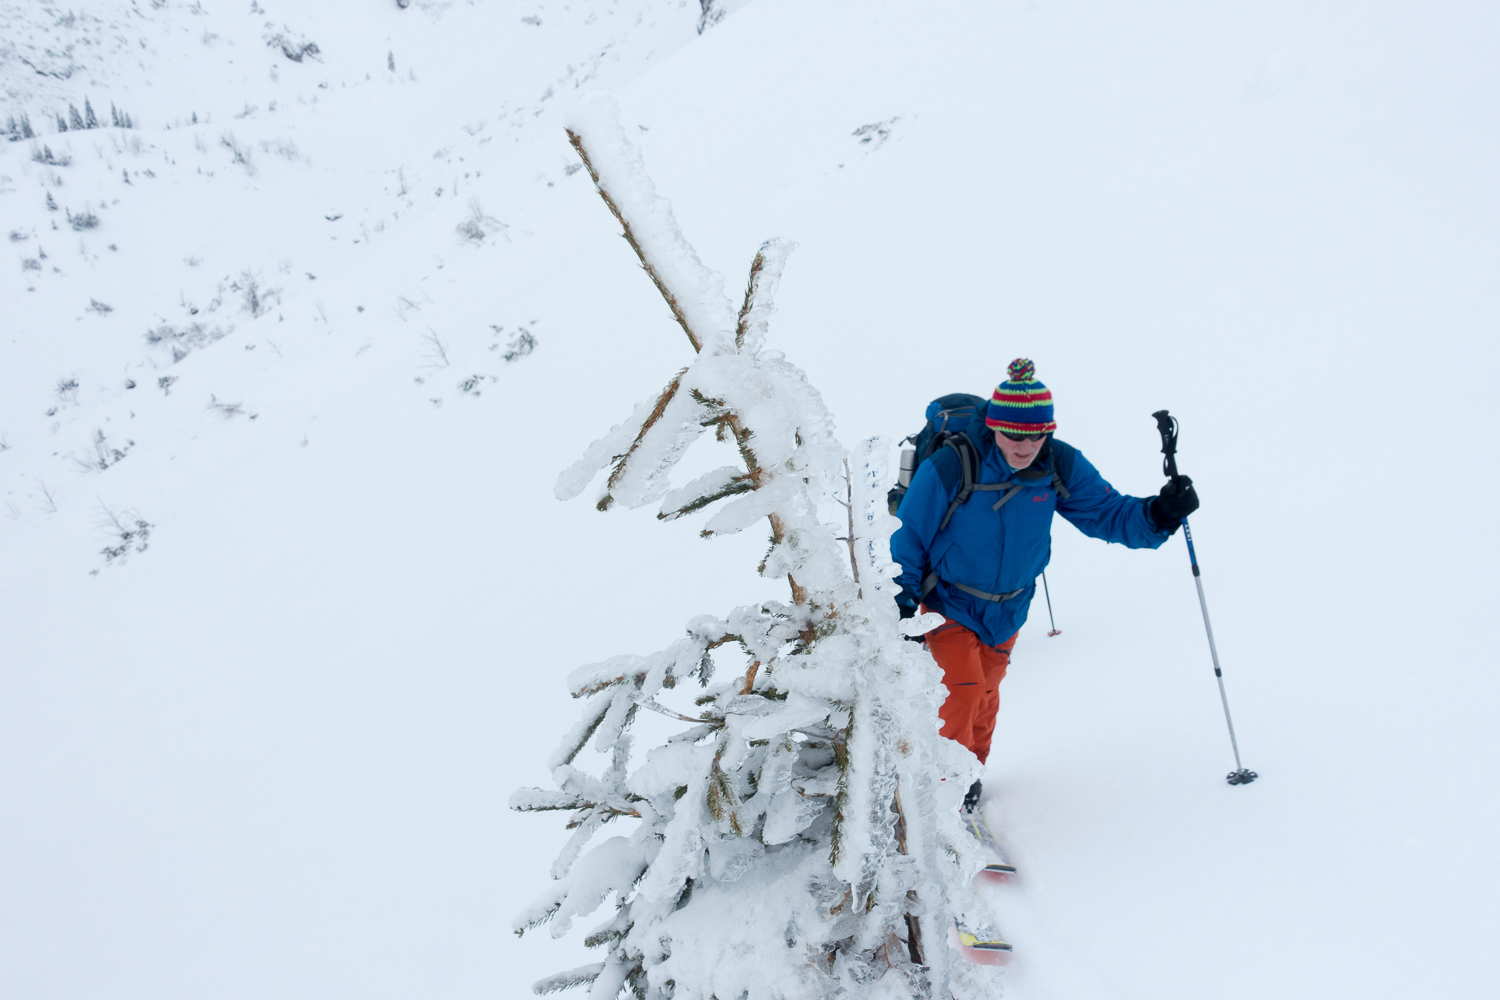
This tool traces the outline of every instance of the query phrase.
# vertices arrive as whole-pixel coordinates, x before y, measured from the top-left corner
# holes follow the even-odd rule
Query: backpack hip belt
[[[940,581],[946,583],[950,586],[983,600],[996,603],[1007,601],[1020,595],[1027,589],[1024,587],[1007,593],[993,594],[953,581],[942,580],[936,573],[930,573],[923,579],[920,598],[925,599]]]

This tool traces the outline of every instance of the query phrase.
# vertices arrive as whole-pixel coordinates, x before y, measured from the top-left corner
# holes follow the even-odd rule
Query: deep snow
[[[694,3],[274,7],[262,15],[184,4],[117,6],[148,42],[134,65],[105,52],[88,84],[11,85],[0,116],[25,109],[65,168],[32,163],[32,143],[0,143],[0,229],[20,232],[0,304],[0,506],[0,993],[19,996],[520,995],[536,977],[589,960],[579,947],[507,933],[560,844],[559,823],[503,809],[512,789],[544,780],[544,757],[575,716],[563,680],[578,664],[666,645],[688,618],[761,598],[759,539],[697,540],[698,525],[555,502],[553,480],[689,351],[566,147],[555,111],[610,42],[596,81],[616,88],[652,176],[702,257],[735,287],[754,248],[770,235],[796,239],[769,330],[823,393],[845,439],[913,431],[925,400],[949,390],[987,391],[1012,356],[1029,355],[1056,396],[1061,431],[1121,490],[1145,495],[1161,482],[1151,411],[1167,406],[1183,421],[1180,461],[1205,498],[1194,529],[1251,787],[1227,788],[1228,746],[1181,541],[1149,554],[1102,546],[1058,523],[1050,581],[1062,635],[1049,639],[1034,617],[1017,646],[988,779],[992,819],[1024,876],[993,896],[1019,952],[1010,997],[1480,997],[1493,991],[1484,957],[1497,925],[1494,626],[1494,434],[1497,14],[1471,4],[983,5],[757,0],[698,37]],[[134,114],[138,129],[53,135],[40,113],[84,97]],[[106,566],[99,508],[140,511],[150,548]],[[234,331],[175,362],[143,334],[201,316]],[[265,21],[318,41],[324,61],[294,64],[264,44]],[[103,473],[78,468],[96,426],[130,451]],[[282,297],[256,319],[230,284],[248,269]],[[74,233],[63,215],[87,204],[101,225]],[[504,349],[524,327],[538,346],[507,364]],[[457,233],[480,197],[482,242]],[[46,5],[5,4],[6,28],[27,18]],[[251,151],[254,175],[235,162],[224,133]]]

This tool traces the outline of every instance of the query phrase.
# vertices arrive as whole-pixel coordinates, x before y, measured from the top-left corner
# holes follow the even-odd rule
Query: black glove
[[[917,612],[917,608],[898,603],[898,612],[901,620],[909,619],[915,616]],[[902,635],[905,640],[920,643],[924,641],[924,636],[920,635],[914,636],[910,636]]]
[[[1178,475],[1171,478],[1163,488],[1158,496],[1150,501],[1149,508],[1151,516],[1159,530],[1173,534],[1183,519],[1199,509],[1200,503],[1190,478],[1184,475]]]

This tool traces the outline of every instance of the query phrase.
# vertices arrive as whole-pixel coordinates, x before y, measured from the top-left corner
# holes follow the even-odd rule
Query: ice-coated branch
[[[625,237],[697,352],[707,347],[721,348],[733,329],[732,311],[724,292],[722,277],[706,268],[682,235],[669,203],[658,195],[645,170],[638,149],[630,143],[619,121],[618,105],[609,94],[596,93],[585,98],[573,112],[566,131],[602,197],[623,228]]]
[[[656,402],[647,414],[633,440],[625,452],[617,457],[614,467],[606,482],[605,492],[597,504],[597,509],[604,511],[610,507],[614,499],[608,491],[616,487],[623,476],[629,459],[637,452],[646,436],[659,421],[676,395],[687,369],[682,369],[667,385],[658,396]]]
[[[739,350],[758,351],[764,342],[770,316],[775,310],[773,304],[787,257],[798,245],[783,239],[772,239],[763,244],[753,260],[743,302],[736,324],[735,343]]]
[[[752,491],[755,487],[753,477],[733,465],[709,472],[678,490],[671,491],[664,497],[658,519],[673,520],[702,509],[721,499]]]
[[[603,970],[606,963],[601,962],[591,964],[543,978],[534,985],[534,992],[540,995],[545,995],[594,982]]]
[[[643,267],[667,303],[674,318],[683,329],[695,351],[702,351],[703,339],[693,330],[690,322],[673,294],[666,286],[650,262],[630,225],[601,181],[598,171],[594,166],[578,134],[568,129],[567,134],[571,143],[588,171],[603,199],[622,226],[624,238],[636,253]]]
[[[739,506],[752,517],[731,515],[707,526],[711,533],[742,530],[750,521],[766,516],[771,527],[771,550],[763,564],[769,573],[787,576],[795,604],[806,604],[810,588],[823,589],[833,580],[823,563],[824,533],[805,524],[829,491],[827,457],[841,451],[832,437],[832,419],[801,371],[777,357],[760,355],[784,263],[794,244],[783,240],[766,241],[755,255],[739,315],[732,315],[721,277],[706,268],[681,233],[668,203],[657,194],[634,147],[620,126],[612,99],[594,98],[585,101],[569,123],[568,136],[641,263],[698,354],[698,359],[669,383],[650,407],[638,408],[632,438],[624,427],[616,428],[558,481],[558,496],[576,494],[584,477],[607,462],[614,463],[597,505],[603,511],[618,502],[633,507],[663,495],[668,474],[706,425],[732,436],[746,467],[712,483],[701,483],[671,493],[660,511],[665,520],[691,513],[740,494],[770,490],[760,501]]]

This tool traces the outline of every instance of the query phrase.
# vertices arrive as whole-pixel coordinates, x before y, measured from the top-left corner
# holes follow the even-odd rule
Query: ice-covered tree
[[[556,789],[521,789],[511,800],[517,810],[567,810],[572,833],[551,871],[556,882],[516,919],[517,933],[550,922],[554,937],[609,902],[614,912],[584,937],[604,960],[536,983],[538,993],[587,985],[589,1000],[612,1000],[624,990],[649,1000],[929,997],[979,997],[989,990],[988,972],[956,961],[947,941],[953,916],[979,907],[969,879],[981,864],[956,816],[973,755],[937,735],[940,674],[928,656],[899,635],[884,495],[888,447],[877,439],[862,443],[851,457],[834,437],[833,419],[802,371],[765,346],[772,302],[791,243],[770,240],[757,253],[738,309],[681,234],[668,203],[658,196],[608,97],[586,100],[570,119],[569,138],[695,352],[690,363],[559,477],[557,495],[572,499],[607,469],[597,507],[658,505],[666,521],[716,507],[701,532],[707,538],[769,521],[770,543],[759,572],[788,582],[789,596],[689,620],[684,636],[655,654],[618,656],[576,670],[567,682],[583,713],[548,762]],[[689,447],[707,432],[736,449],[738,461],[673,489],[670,475]],[[642,708],[681,722],[682,731],[636,759],[631,726]],[[698,688],[694,704],[673,703],[681,684]]]

